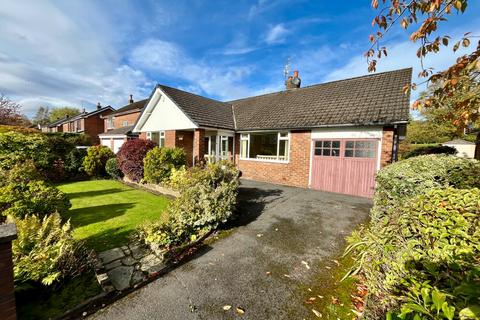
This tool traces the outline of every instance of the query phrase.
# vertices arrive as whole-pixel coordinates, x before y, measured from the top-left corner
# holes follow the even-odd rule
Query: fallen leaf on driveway
[[[306,261],[301,261],[302,265],[303,263],[307,269],[310,269],[310,267]]]
[[[333,262],[338,266],[340,266],[340,262],[339,264],[338,260],[332,260],[332,262]]]
[[[237,313],[240,314],[244,314],[245,312],[245,310],[243,308],[239,307],[237,307],[236,310]]]
[[[268,271],[267,270],[266,275],[271,275],[271,273],[272,272]]]
[[[329,266],[325,266],[326,269],[330,270],[332,268]]]
[[[322,314],[318,311],[314,309],[312,309],[312,311],[315,315],[316,317],[321,318],[322,318]]]
[[[323,297],[325,296],[320,295],[316,295],[321,299],[325,298]]]
[[[262,237],[263,235],[264,234],[259,234],[261,233],[257,234],[257,237]]]
[[[340,302],[338,298],[332,296],[332,302],[331,303],[336,305],[340,304]]]
[[[224,307],[223,305],[223,310],[227,311],[231,309],[232,306],[230,305],[225,305]]]
[[[285,277],[290,278],[291,278],[291,276],[286,274],[284,274]]]

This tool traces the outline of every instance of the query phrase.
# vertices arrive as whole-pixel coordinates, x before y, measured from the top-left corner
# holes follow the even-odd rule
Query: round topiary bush
[[[156,143],[150,140],[138,139],[130,140],[124,143],[120,149],[117,154],[117,162],[120,169],[124,175],[128,178],[133,181],[138,182],[143,178],[144,172],[144,164],[143,160],[148,152],[156,146]]]
[[[93,146],[89,148],[85,157],[83,161],[83,168],[89,176],[101,177],[106,175],[105,166],[108,159],[115,157],[115,154],[109,148],[105,146],[97,145],[98,146]]]
[[[144,158],[144,178],[146,182],[156,184],[168,182],[173,169],[179,169],[186,164],[186,154],[184,148],[160,148],[156,147],[149,151]]]
[[[121,171],[118,166],[117,159],[115,158],[111,158],[107,160],[105,168],[107,174],[113,179],[120,179],[123,175]]]

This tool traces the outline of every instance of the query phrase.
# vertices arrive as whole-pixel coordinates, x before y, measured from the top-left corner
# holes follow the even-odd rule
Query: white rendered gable
[[[148,103],[137,124],[133,131],[136,132],[164,131],[165,130],[181,130],[198,128],[198,126],[189,119],[184,113],[170,98],[166,96],[160,88],[157,87],[152,97]]]

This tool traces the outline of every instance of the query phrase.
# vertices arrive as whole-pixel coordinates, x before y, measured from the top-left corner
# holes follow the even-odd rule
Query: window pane
[[[331,146],[331,141],[324,141],[323,143],[323,147],[326,148],[330,148]]]
[[[332,143],[332,147],[335,148],[340,148],[340,141],[333,141]]]
[[[247,154],[248,142],[247,140],[243,140],[239,143],[241,144],[240,149],[240,156],[243,158],[247,158]]]
[[[278,137],[277,133],[250,133],[250,158],[256,158],[263,159],[267,158],[276,159],[277,153],[277,141]]]
[[[164,137],[160,137],[160,141],[159,146],[161,147],[165,147],[165,138]]]
[[[323,156],[330,156],[330,149],[323,149],[323,154],[322,152]]]
[[[354,141],[347,141],[346,144],[346,148],[350,148],[348,149],[354,148]]]
[[[315,148],[321,148],[322,146],[322,141],[315,141]]]
[[[285,161],[288,160],[288,140],[280,140],[279,145],[279,160]]]
[[[345,150],[345,157],[353,157],[353,150]]]
[[[374,158],[375,156],[375,151],[372,150],[368,150],[367,153],[367,157],[370,158]]]
[[[315,155],[317,156],[321,156],[322,154],[322,149],[320,148],[315,148]]]
[[[338,156],[336,157],[340,156],[340,149],[332,149],[331,155],[334,156]]]
[[[355,150],[355,157],[363,157],[361,158],[367,157],[367,152],[369,151],[358,149],[360,150]]]
[[[284,133],[280,133],[280,137],[284,137],[284,138],[288,137],[288,133],[286,132],[282,132]]]

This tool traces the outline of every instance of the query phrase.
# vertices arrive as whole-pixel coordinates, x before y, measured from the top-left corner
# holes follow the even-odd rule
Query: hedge
[[[98,146],[93,146],[89,148],[85,157],[83,161],[83,168],[89,176],[97,177],[101,177],[106,176],[105,166],[108,159],[116,157],[115,156],[111,149],[105,146],[97,145]]]

